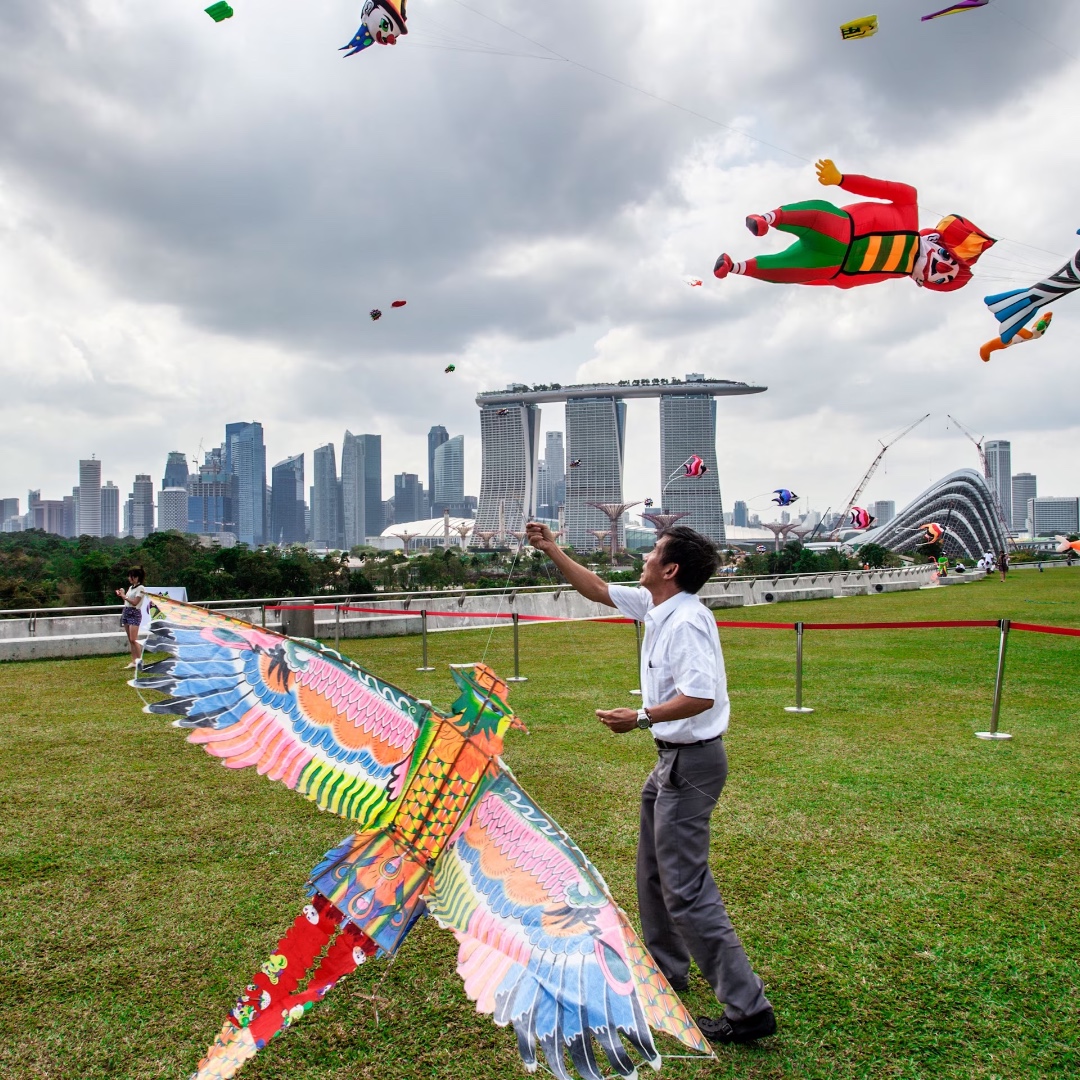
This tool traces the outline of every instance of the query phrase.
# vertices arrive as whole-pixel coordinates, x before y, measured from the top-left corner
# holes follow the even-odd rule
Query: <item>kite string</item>
[[[460,7],[484,19],[550,53],[555,57],[575,67],[657,101],[684,113],[808,164],[813,164],[813,159],[761,138],[741,129],[655,93],[640,86],[578,61],[523,33],[461,0],[452,0]],[[1008,237],[999,237],[997,242],[1008,242],[1060,258],[1070,257]],[[920,208],[941,219],[946,215],[920,204]]]

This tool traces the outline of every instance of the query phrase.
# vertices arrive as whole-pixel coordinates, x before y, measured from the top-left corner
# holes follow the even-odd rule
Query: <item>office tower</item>
[[[879,527],[891,521],[896,515],[896,510],[895,501],[889,500],[879,500],[874,503],[870,512],[875,518],[875,525]]]
[[[549,471],[546,459],[539,459],[537,467],[536,487],[537,491],[537,515],[542,518],[550,519],[554,517],[553,508],[553,496]]]
[[[262,425],[258,421],[226,424],[226,470],[238,477],[238,540],[255,548],[266,541],[266,461]]]
[[[197,475],[189,477],[187,488],[188,492],[188,511],[187,532],[198,535],[237,534],[238,478],[225,470],[226,454],[223,446],[207,452]]]
[[[11,519],[20,516],[20,502],[19,498],[5,498],[0,501],[0,526]]]
[[[1011,478],[1011,442],[1004,440],[992,440],[986,442],[984,448],[988,472],[988,483],[996,498],[1004,521],[1011,522],[1012,514]]]
[[[73,492],[73,495],[63,497],[63,524],[62,535],[69,538],[77,536],[77,522],[76,497]]]
[[[188,487],[164,487],[160,492],[158,498],[158,531],[174,531],[185,534],[188,530]]]
[[[285,459],[274,466],[271,473],[271,542],[283,546],[306,543],[307,533],[305,519],[305,467],[304,454],[300,454]]]
[[[716,400],[706,389],[700,394],[660,395],[661,470],[660,481],[662,492],[659,500],[664,511],[689,515],[678,523],[691,527],[717,544],[726,542],[716,452]],[[686,476],[681,465],[694,455],[703,459],[707,471],[696,477]],[[687,383],[694,381],[688,375]]]
[[[458,435],[443,442],[435,451],[434,470],[435,476],[432,500],[431,516],[436,516],[448,508],[452,516],[464,516],[465,510],[464,475],[464,435]]]
[[[120,533],[120,490],[112,481],[108,481],[100,490],[100,505],[101,537],[117,537]]]
[[[364,461],[365,445],[363,439],[347,430],[344,436],[341,463],[342,510],[343,518],[342,527],[344,548],[348,550],[365,544],[367,519],[366,504],[367,480]]]
[[[179,487],[186,488],[189,477],[189,472],[187,458],[183,452],[173,451],[168,453],[167,461],[162,481],[162,489]]]
[[[334,444],[327,444],[314,450],[313,469],[312,541],[332,549],[339,549],[343,546],[342,523],[342,500],[341,485],[338,479]]]
[[[439,424],[431,427],[428,433],[428,463],[427,490],[429,497],[431,516],[442,515],[442,507],[438,505],[435,497],[436,487],[436,477],[435,454],[439,446],[445,443],[449,438],[447,429]]]
[[[65,502],[61,500],[42,500],[40,496],[40,490],[30,490],[28,494],[28,512],[26,518],[26,528],[35,529],[57,535],[65,535]]]
[[[1013,475],[1011,496],[1012,506],[1012,529],[1017,532],[1026,530],[1027,509],[1029,500],[1037,498],[1037,477],[1033,474],[1024,472]]]
[[[403,524],[421,520],[422,506],[421,486],[419,476],[411,473],[401,473],[394,476],[394,517],[396,523]]]
[[[567,471],[565,513],[566,541],[578,551],[590,551],[604,546],[592,532],[611,529],[611,522],[605,514],[589,503],[618,503],[623,501],[623,473],[626,403],[617,397],[605,396],[571,398],[565,405],[566,455],[571,462],[581,462]],[[616,526],[619,534],[614,543],[619,548],[625,547],[624,526],[621,519]]]
[[[147,474],[136,474],[131,495],[131,524],[130,535],[136,539],[144,539],[154,531],[154,492],[152,478]]]
[[[550,489],[550,497],[548,501],[552,511],[548,516],[555,519],[558,515],[558,507],[565,505],[566,481],[565,454],[563,432],[557,431],[548,431],[545,437],[545,451],[544,456]]]
[[[734,504],[733,508],[732,521],[733,526],[745,528],[748,523],[748,518],[747,505],[745,501],[737,500]]]
[[[79,488],[78,521],[77,525],[78,535],[101,536],[101,462],[93,458],[89,460],[79,460]]]
[[[1033,537],[1050,537],[1060,535],[1066,536],[1080,533],[1080,501],[1076,498],[1044,497],[1029,498],[1026,524],[1028,533]]]
[[[354,437],[359,442],[363,461],[364,489],[364,506],[365,522],[363,530],[364,537],[377,537],[383,532],[384,520],[382,486],[381,435],[361,434]]]
[[[526,521],[535,514],[536,500],[535,484],[539,449],[540,409],[534,404],[518,403],[498,407],[494,404],[481,404],[482,467],[481,486],[476,519],[477,524],[469,543],[480,547],[479,532],[498,533],[501,527],[511,531],[522,530]],[[504,539],[500,535],[495,542],[502,544]]]

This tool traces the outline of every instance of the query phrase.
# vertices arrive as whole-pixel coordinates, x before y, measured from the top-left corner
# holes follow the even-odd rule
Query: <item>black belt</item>
[[[658,739],[654,739],[657,749],[666,751],[677,750],[708,745],[723,738],[722,734],[709,739],[688,743],[674,743],[668,742]]]

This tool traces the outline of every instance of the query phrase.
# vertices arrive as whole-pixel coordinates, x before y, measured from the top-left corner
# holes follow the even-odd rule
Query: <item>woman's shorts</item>
[[[125,604],[121,619],[123,627],[133,625],[137,626],[141,624],[142,614],[140,608],[133,606],[129,604]]]

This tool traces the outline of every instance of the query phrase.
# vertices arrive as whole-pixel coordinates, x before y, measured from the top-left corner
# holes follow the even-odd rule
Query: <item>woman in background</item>
[[[128,573],[129,586],[126,592],[122,589],[116,589],[115,593],[124,603],[121,621],[129,642],[131,657],[131,661],[125,668],[137,668],[143,650],[138,642],[138,634],[142,619],[141,605],[146,594],[144,589],[145,573],[141,566],[131,567]]]
[[[1004,551],[999,552],[997,558],[997,566],[1000,572],[1002,581],[1005,582],[1009,565],[1007,552],[1003,550]]]

